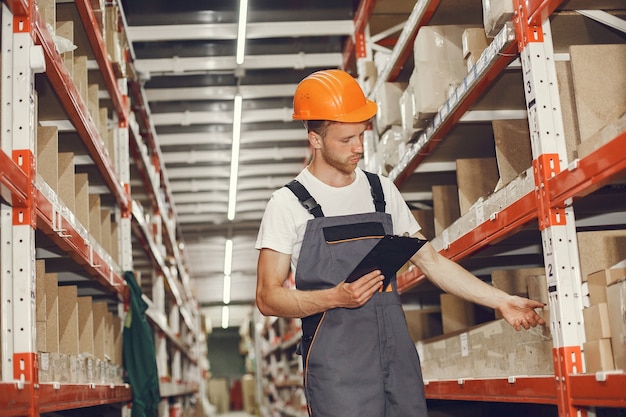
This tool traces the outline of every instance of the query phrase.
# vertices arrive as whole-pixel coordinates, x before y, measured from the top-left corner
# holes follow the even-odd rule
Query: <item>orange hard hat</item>
[[[342,122],[362,122],[370,119],[377,113],[377,106],[375,102],[366,98],[357,81],[349,74],[342,70],[333,69],[318,71],[308,76],[299,83],[294,96],[294,112],[292,116],[293,120],[324,120]]]

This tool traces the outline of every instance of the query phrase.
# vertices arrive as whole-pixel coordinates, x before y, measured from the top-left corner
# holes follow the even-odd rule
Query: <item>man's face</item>
[[[363,154],[363,143],[364,133],[367,127],[367,123],[363,122],[361,123],[333,123],[328,126],[326,135],[320,142],[320,147],[321,155],[325,162],[335,168],[345,173],[352,173],[356,167]]]

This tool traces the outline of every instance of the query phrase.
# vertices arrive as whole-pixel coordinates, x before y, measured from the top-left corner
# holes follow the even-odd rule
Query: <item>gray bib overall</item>
[[[300,348],[304,366],[304,384],[310,415],[316,417],[427,417],[422,376],[418,355],[409,335],[394,276],[389,291],[376,293],[364,306],[355,309],[337,308],[302,319],[303,334]],[[342,216],[324,217],[322,209],[301,184],[293,181],[287,185],[296,195],[304,207],[316,217],[307,222],[295,278],[296,286],[300,291],[331,288],[342,282],[364,256],[377,242],[382,235],[393,233],[391,216],[384,212],[384,199],[379,177],[367,172],[377,212]]]

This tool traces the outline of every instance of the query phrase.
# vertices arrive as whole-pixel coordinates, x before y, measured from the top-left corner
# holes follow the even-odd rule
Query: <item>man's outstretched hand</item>
[[[540,325],[546,325],[545,321],[542,317],[538,315],[535,309],[544,307],[544,303],[517,296],[512,295],[506,299],[498,308],[505,320],[518,331],[523,328],[526,329]]]

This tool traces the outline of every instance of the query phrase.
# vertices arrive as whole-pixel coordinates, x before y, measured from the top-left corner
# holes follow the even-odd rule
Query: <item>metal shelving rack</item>
[[[626,131],[593,153],[568,165],[566,155],[551,37],[549,17],[560,4],[561,0],[515,0],[516,16],[500,33],[418,139],[409,148],[389,176],[400,187],[426,157],[446,136],[480,95],[489,87],[494,79],[517,55],[521,58],[529,120],[535,122],[531,127],[533,166],[528,176],[533,182],[513,200],[489,213],[483,205],[465,216],[472,217],[471,226],[455,230],[446,230],[431,243],[445,256],[457,260],[468,257],[503,237],[511,236],[531,221],[538,219],[541,231],[550,298],[551,326],[554,342],[553,355],[555,375],[500,378],[426,381],[426,398],[435,399],[527,403],[556,405],[560,415],[586,415],[589,407],[626,407],[626,395],[622,387],[626,382],[626,373],[583,374],[581,349],[584,339],[582,324],[581,277],[578,268],[578,252],[572,205],[573,200],[590,194],[626,172]],[[394,81],[405,58],[407,48],[420,26],[428,22],[428,11],[434,10],[440,1],[418,1],[392,52],[390,60],[372,91],[372,96],[384,81]],[[426,278],[418,273],[399,276],[399,292],[406,292],[420,284]],[[363,11],[371,10],[373,1],[365,0],[360,4]],[[366,42],[365,38],[357,36],[356,41]],[[367,49],[362,45],[356,51]]]
[[[162,215],[165,253],[154,245],[156,231],[147,226],[130,194],[129,141],[134,153],[144,137],[129,135],[130,104],[127,81],[111,63],[90,1],[77,0],[75,4],[111,103],[119,140],[116,146],[117,161],[113,162],[87,109],[62,60],[33,0],[3,1],[2,8],[2,98],[3,102],[0,165],[1,206],[0,211],[0,233],[3,244],[0,257],[3,272],[0,277],[2,302],[2,376],[0,382],[0,416],[37,416],[43,413],[107,404],[120,404],[122,416],[128,413],[133,388],[125,384],[79,384],[39,383],[35,327],[35,257],[35,230],[39,230],[72,259],[118,303],[119,311],[127,296],[122,271],[133,270],[132,233],[144,243],[143,249],[154,262],[154,276],[167,279],[168,297],[154,301],[143,295],[150,306],[147,315],[154,328],[159,374],[168,376],[161,379],[162,415],[177,415],[193,396],[205,395],[199,391],[206,372],[204,338],[201,334],[197,306],[191,292],[184,257],[175,234],[175,212],[170,200],[164,203],[160,194],[171,195],[163,172],[160,188],[153,183],[143,184],[153,194],[154,212]],[[37,180],[35,157],[35,140],[34,75],[44,72],[115,203],[115,214],[118,221],[120,250],[119,265],[95,242],[45,183]],[[136,165],[155,163],[160,165],[158,146],[152,138],[149,142],[152,161],[142,160]]]

